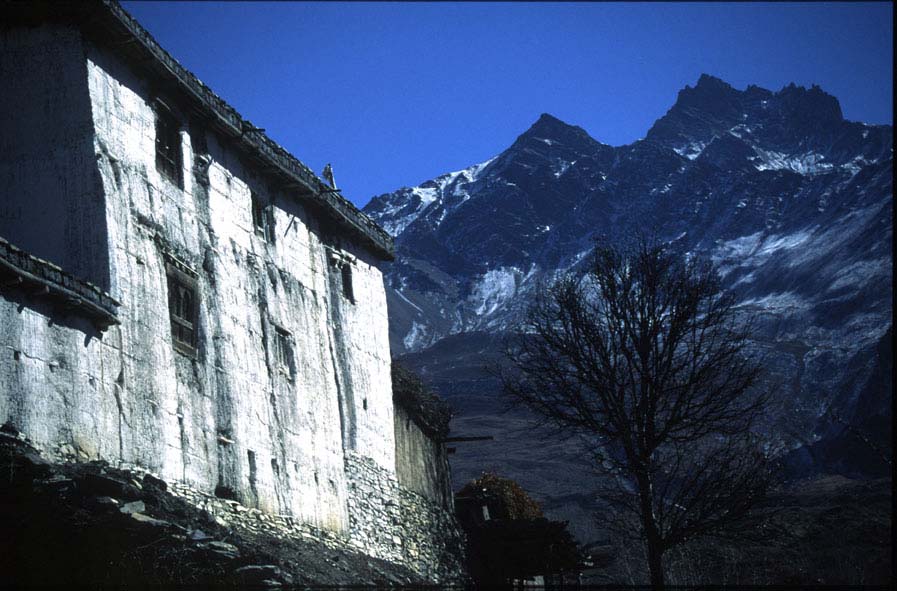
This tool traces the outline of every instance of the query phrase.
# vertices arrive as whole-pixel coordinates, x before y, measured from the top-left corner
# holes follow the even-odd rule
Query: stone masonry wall
[[[101,331],[78,315],[61,315],[55,305],[23,291],[4,291],[0,300],[0,423],[8,422],[46,450],[63,446],[83,459],[103,459],[117,465],[138,466],[201,496],[203,505],[256,508],[263,523],[292,523],[363,548],[375,556],[395,560],[440,580],[460,570],[457,528],[448,513],[398,485],[385,294],[377,257],[258,171],[224,138],[207,130],[195,115],[107,48],[64,28],[35,27],[0,31],[4,55],[42,55],[40,76],[24,73],[10,60],[2,59],[0,86],[17,89],[21,77],[36,97],[47,94],[49,103],[18,101],[19,107],[39,112],[4,118],[1,219],[13,218],[62,242],[42,254],[69,272],[80,270],[118,302],[118,324]],[[196,275],[196,355],[186,355],[172,345],[166,261],[173,261]],[[81,98],[54,112],[52,136],[78,138],[78,158],[52,158],[53,187],[43,187],[45,168],[32,166],[40,147],[6,140],[35,132],[43,107],[61,102],[72,87]],[[179,183],[160,173],[155,164],[155,108],[161,99],[179,123],[181,166]],[[252,194],[269,208],[273,237],[257,236],[252,219]],[[346,297],[334,252],[351,265],[354,297]],[[291,366],[278,364],[276,338],[281,332],[290,336]],[[72,244],[87,267],[50,255],[68,252]],[[37,214],[51,220],[76,220],[63,228],[41,227]],[[62,38],[66,50],[41,50]],[[216,491],[234,497],[230,502],[215,497]],[[99,246],[103,256],[88,256]]]
[[[458,582],[463,568],[465,538],[453,515],[437,504],[401,486],[392,473],[384,470],[368,458],[352,453],[346,453],[346,472],[349,479],[349,535],[353,545],[370,555],[404,564],[432,580],[444,583]]]

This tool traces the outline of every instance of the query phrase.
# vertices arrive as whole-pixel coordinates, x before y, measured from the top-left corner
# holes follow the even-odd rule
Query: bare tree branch
[[[753,432],[767,405],[768,393],[760,389],[761,367],[747,350],[751,324],[737,319],[733,297],[722,290],[718,275],[708,261],[683,257],[643,240],[631,251],[599,246],[587,273],[563,276],[535,299],[522,329],[506,351],[510,367],[500,375],[508,399],[533,411],[545,424],[559,433],[588,440],[596,464],[608,475],[601,493],[614,510],[630,514],[641,525],[641,535],[647,546],[652,585],[663,587],[662,556],[665,551],[699,536],[737,531],[774,482],[770,464]]]

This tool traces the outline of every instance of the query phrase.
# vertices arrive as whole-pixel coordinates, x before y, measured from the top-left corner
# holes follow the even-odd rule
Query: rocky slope
[[[759,317],[754,343],[766,356],[770,378],[783,384],[772,411],[771,435],[791,448],[805,448],[825,438],[837,437],[853,419],[869,422],[868,407],[880,417],[890,418],[890,389],[867,386],[880,367],[877,353],[892,321],[892,126],[845,121],[838,100],[817,87],[787,86],[776,93],[753,85],[742,91],[706,74],[693,86],[681,90],[675,104],[640,140],[617,148],[600,143],[581,129],[544,114],[506,150],[486,162],[372,199],[364,211],[397,237],[397,260],[387,272],[392,354],[404,354],[457,406],[456,430],[487,427],[500,436],[492,449],[458,455],[454,468],[464,477],[476,472],[489,454],[500,465],[500,454],[527,447],[528,432],[512,435],[497,416],[496,389],[487,377],[458,368],[475,366],[471,350],[484,359],[494,356],[503,333],[514,330],[535,289],[556,274],[585,263],[596,238],[622,243],[642,231],[714,260],[745,311]],[[549,481],[564,469],[546,467],[543,479],[530,470],[538,452],[512,470],[554,499]],[[825,469],[826,458],[797,453],[798,471]],[[884,473],[885,463],[862,471]],[[875,436],[890,442],[890,429]],[[842,472],[854,469],[842,461]]]
[[[365,585],[374,588],[425,586],[428,582],[406,568],[336,545],[327,536],[286,535],[273,526],[270,517],[232,501],[203,506],[153,475],[113,467],[102,461],[53,461],[41,455],[23,436],[5,427],[0,432],[0,556],[3,587],[18,588],[222,587],[253,588]]]

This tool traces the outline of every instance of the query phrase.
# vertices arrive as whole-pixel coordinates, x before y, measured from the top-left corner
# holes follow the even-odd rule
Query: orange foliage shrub
[[[534,500],[524,491],[520,485],[513,480],[501,477],[491,472],[484,472],[480,477],[466,484],[458,494],[467,496],[494,495],[498,497],[506,508],[508,519],[536,519],[544,517],[540,504]]]

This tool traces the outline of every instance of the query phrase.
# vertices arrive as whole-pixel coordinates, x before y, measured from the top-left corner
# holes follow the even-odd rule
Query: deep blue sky
[[[360,206],[377,195],[488,159],[504,149],[545,111],[584,128],[597,140],[617,146],[643,137],[653,122],[670,108],[679,90],[705,72],[722,78],[740,90],[752,83],[775,91],[792,81],[805,87],[815,83],[839,99],[846,118],[871,123],[892,123],[892,4],[884,3],[717,4],[713,3],[582,3],[560,4],[522,3],[123,3],[170,53],[246,117],[319,173],[330,161],[343,194]]]

